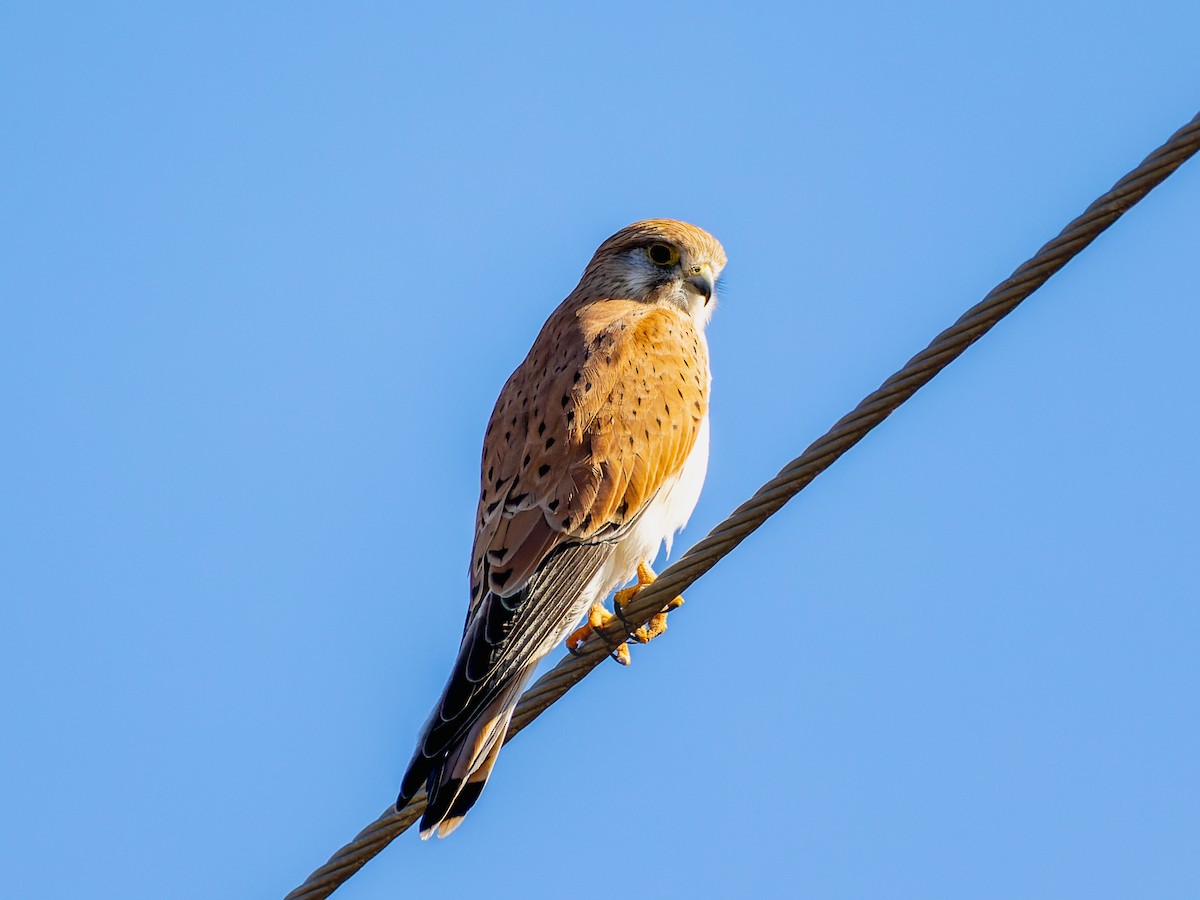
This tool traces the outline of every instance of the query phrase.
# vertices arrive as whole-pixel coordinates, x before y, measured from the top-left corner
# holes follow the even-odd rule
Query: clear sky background
[[[0,535],[3,893],[12,898],[279,898],[386,807],[458,644],[483,427],[499,388],[603,237],[640,217],[682,217],[716,233],[732,260],[710,338],[715,373],[709,484],[679,547],[697,539],[1200,108],[1200,4],[1011,1],[992,3],[462,5],[6,4],[1,14]],[[696,586],[663,640],[635,651],[631,669],[605,665],[506,750],[483,800],[453,839],[425,844],[406,833],[337,893],[338,898],[464,897],[1175,898],[1200,897],[1200,632],[1196,394],[1200,373],[1200,161],[1192,161]]]

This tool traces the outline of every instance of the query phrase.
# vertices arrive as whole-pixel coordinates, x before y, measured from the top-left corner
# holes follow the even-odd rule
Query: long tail
[[[516,678],[486,709],[465,735],[436,757],[428,758],[419,746],[404,776],[396,807],[401,810],[423,785],[428,791],[427,805],[420,823],[420,837],[426,840],[436,832],[439,837],[446,837],[457,828],[483,791],[504,741],[515,706],[527,677]]]

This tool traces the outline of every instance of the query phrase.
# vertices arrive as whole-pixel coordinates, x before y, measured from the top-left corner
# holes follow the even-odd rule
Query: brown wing
[[[592,303],[578,310],[565,305],[547,323],[527,358],[506,384],[489,423],[482,466],[482,485],[471,571],[472,611],[488,591],[504,596],[519,590],[555,546],[566,540],[584,541],[613,533],[638,514],[666,481],[678,474],[692,449],[707,409],[708,366],[705,344],[688,316],[674,309],[630,301],[609,300]]]
[[[603,301],[578,308],[565,304],[550,318],[526,359],[507,383],[495,407],[485,438],[477,534],[471,566],[471,603],[459,653],[444,692],[431,716],[401,787],[401,806],[451,754],[454,771],[426,812],[431,823],[452,813],[466,778],[502,737],[511,707],[499,718],[493,707],[517,679],[523,679],[545,652],[545,643],[567,623],[580,595],[615,548],[615,537],[684,465],[707,409],[708,368],[704,342],[685,315],[674,310],[630,301]],[[481,722],[491,708],[493,722]]]

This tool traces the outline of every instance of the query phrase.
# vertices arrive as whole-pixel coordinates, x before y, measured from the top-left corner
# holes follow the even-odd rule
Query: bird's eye
[[[680,256],[679,252],[676,248],[664,243],[653,243],[647,249],[647,257],[657,266],[668,266],[676,264],[679,260]]]

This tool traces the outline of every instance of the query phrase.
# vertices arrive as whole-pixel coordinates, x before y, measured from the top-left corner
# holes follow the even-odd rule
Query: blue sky
[[[0,582],[6,647],[0,658],[6,890],[18,898],[281,896],[386,807],[458,644],[482,430],[498,389],[604,236],[644,216],[682,217],[714,232],[730,254],[726,291],[709,332],[715,375],[709,484],[679,547],[693,542],[1200,108],[1200,6],[1178,3],[512,5],[7,4],[0,14],[2,296],[0,307]],[[1192,161],[696,586],[663,640],[635,651],[631,669],[604,666],[507,749],[480,804],[452,839],[424,844],[405,834],[336,896],[645,897],[1194,897],[1200,894],[1200,606],[1197,602],[1200,163]]]

